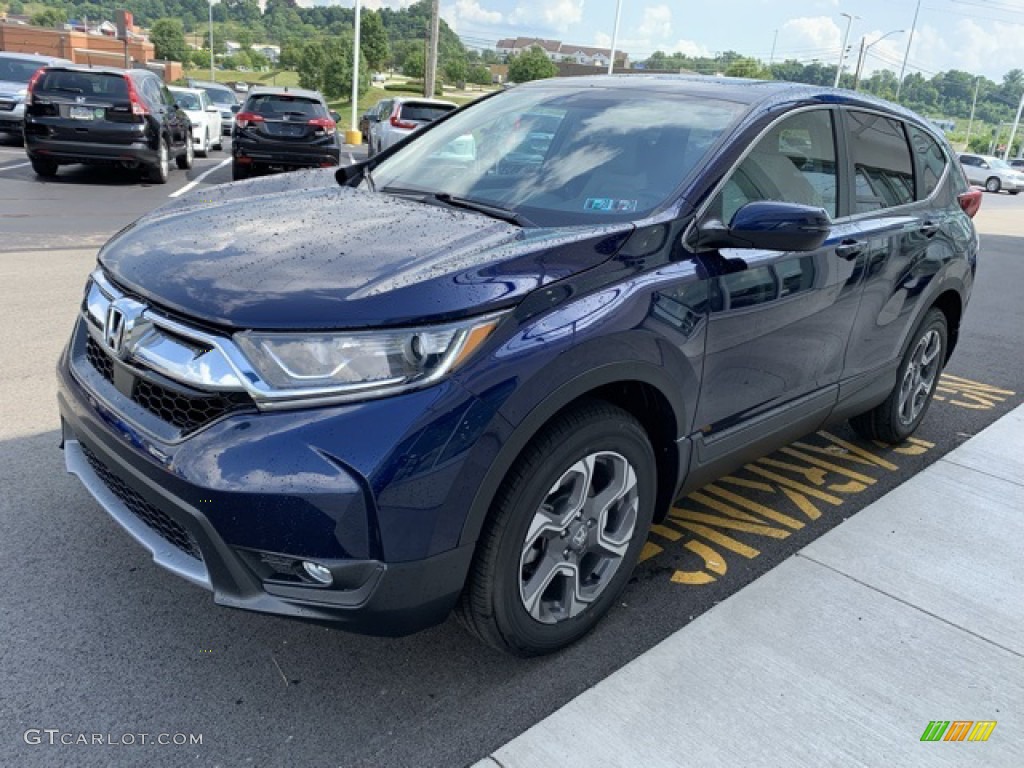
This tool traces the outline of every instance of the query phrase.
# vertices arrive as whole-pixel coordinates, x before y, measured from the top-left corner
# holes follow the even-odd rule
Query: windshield
[[[203,88],[214,103],[223,106],[232,106],[238,103],[233,93],[229,91],[216,88]]]
[[[8,58],[0,58],[0,81],[24,83],[27,84],[33,75],[42,65],[41,63],[27,60]]]
[[[438,194],[473,200],[512,211],[543,227],[640,219],[668,201],[672,193],[683,183],[719,137],[746,110],[742,104],[633,89],[534,87],[511,90],[464,109],[380,163],[373,171],[374,189],[384,192]]]
[[[190,110],[202,110],[199,97],[197,94],[189,92],[172,89],[175,100],[183,109]]]

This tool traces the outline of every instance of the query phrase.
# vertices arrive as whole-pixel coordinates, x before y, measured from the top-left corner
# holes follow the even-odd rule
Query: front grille
[[[150,528],[168,542],[186,554],[202,562],[202,553],[194,536],[183,527],[158,508],[143,499],[141,495],[129,487],[106,467],[89,449],[82,445],[82,450],[92,469],[101,480],[128,509]]]
[[[89,362],[103,378],[112,383],[114,379],[113,367],[113,363],[109,356],[105,353],[97,342],[91,336],[87,339],[86,346],[86,355]]]
[[[252,409],[252,401],[247,394],[239,392],[208,394],[188,394],[165,387],[153,381],[134,376],[131,386],[131,400],[160,419],[176,427],[184,434],[190,434],[231,412]],[[93,337],[89,336],[86,342],[86,358],[95,370],[109,382],[114,383],[114,361]]]

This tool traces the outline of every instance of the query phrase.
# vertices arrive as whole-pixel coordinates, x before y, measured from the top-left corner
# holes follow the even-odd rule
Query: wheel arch
[[[953,352],[959,337],[959,330],[963,312],[963,301],[959,293],[952,289],[947,289],[936,298],[931,306],[937,308],[942,311],[946,318],[947,326],[947,346],[944,364],[948,362]]]
[[[689,442],[678,437],[686,422],[686,408],[667,374],[653,365],[633,362],[623,362],[603,366],[565,383],[540,402],[514,427],[495,457],[478,488],[471,504],[459,541],[460,546],[477,541],[489,516],[492,504],[508,471],[536,435],[553,419],[583,401],[600,400],[621,408],[638,420],[650,439],[656,458],[657,489],[655,522],[663,518],[682,482],[689,459]]]

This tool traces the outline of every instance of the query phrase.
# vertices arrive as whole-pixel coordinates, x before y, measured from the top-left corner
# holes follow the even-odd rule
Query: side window
[[[162,95],[155,79],[147,77],[143,79],[139,87],[141,94],[151,108],[156,108],[162,105]]]
[[[161,84],[159,87],[164,104],[170,106],[174,105],[174,97],[166,86]]]
[[[771,200],[798,203],[823,208],[834,218],[838,212],[838,188],[835,144],[832,111],[820,109],[794,115],[780,122],[761,138],[752,151],[737,168],[724,186],[712,207],[727,224],[739,208],[749,202]]]
[[[911,127],[910,132],[912,145],[917,162],[918,174],[917,199],[923,200],[929,197],[936,189],[945,171],[947,159],[945,154],[937,142],[930,136],[919,128]]]
[[[914,200],[914,182],[913,163],[903,124],[898,121],[879,115],[854,111],[849,111],[847,115],[850,128],[850,149],[854,167],[856,196],[855,210],[859,213],[907,204]]]

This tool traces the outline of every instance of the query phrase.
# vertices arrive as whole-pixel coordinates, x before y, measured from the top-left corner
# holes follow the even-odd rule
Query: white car
[[[191,122],[195,153],[204,157],[208,155],[211,148],[219,150],[223,149],[222,125],[222,116],[219,108],[203,89],[169,86],[169,89],[180,108],[185,111]]]
[[[1012,195],[1018,195],[1024,188],[1024,174],[1015,169],[1003,160],[993,156],[983,155],[961,154],[959,160],[968,180],[972,184],[982,186],[989,192],[1007,191]]]

